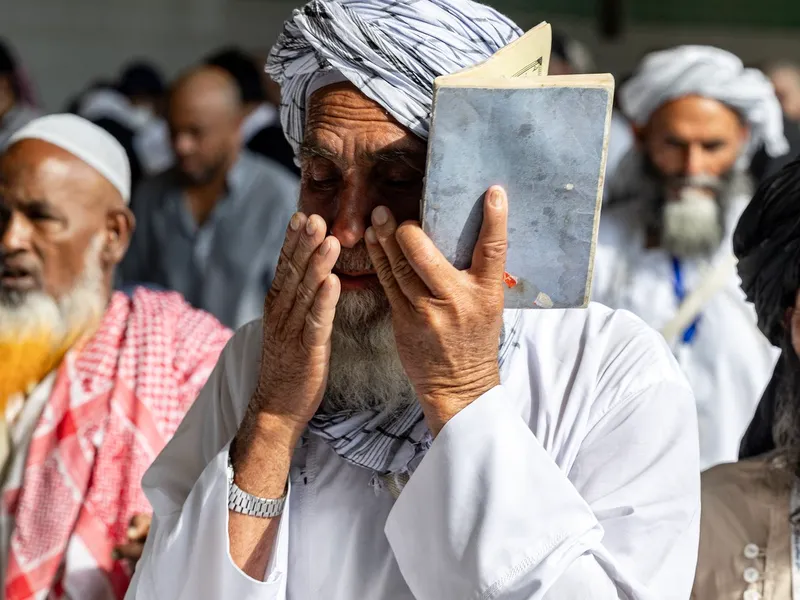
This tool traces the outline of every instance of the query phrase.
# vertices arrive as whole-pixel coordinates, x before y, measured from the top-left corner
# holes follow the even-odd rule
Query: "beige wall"
[[[150,57],[163,66],[169,76],[215,47],[233,40],[251,47],[265,47],[273,42],[283,21],[296,3],[291,1],[249,0],[0,0],[0,35],[9,38],[19,50],[32,75],[47,108],[53,110],[61,108],[66,99],[96,76],[112,76],[126,59],[137,56]],[[651,48],[681,43],[712,43],[734,50],[750,62],[774,56],[800,58],[800,41],[789,32],[771,31],[753,32],[640,26],[630,27],[624,39],[615,43],[599,42],[592,23],[549,17],[554,24],[586,41],[597,54],[600,69],[619,73],[631,68],[641,53]],[[511,14],[521,25],[530,26],[548,15]]]

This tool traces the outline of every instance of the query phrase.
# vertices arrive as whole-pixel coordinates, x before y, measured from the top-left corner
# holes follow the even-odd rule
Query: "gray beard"
[[[103,243],[103,236],[98,234],[91,242],[86,252],[84,271],[74,286],[64,297],[57,299],[40,290],[25,293],[0,296],[0,332],[10,339],[26,340],[29,336],[45,333],[53,348],[57,348],[65,340],[83,333],[98,323],[105,311],[107,298],[100,259]]]
[[[752,182],[747,172],[733,170],[720,177],[708,176],[666,178],[658,173],[655,167],[644,154],[633,149],[622,161],[610,184],[608,206],[615,206],[630,203],[632,208],[641,209],[646,228],[657,231],[661,247],[676,257],[685,258],[711,257],[719,248],[726,233],[725,218],[729,208],[735,199],[752,192]],[[670,187],[679,188],[678,197],[667,201],[666,190]]]
[[[377,410],[394,411],[403,409],[416,402],[416,395],[412,384],[406,374],[397,351],[391,317],[391,309],[387,299],[381,290],[361,290],[342,293],[336,311],[332,335],[332,345],[328,383],[323,399],[322,411],[326,413]]]

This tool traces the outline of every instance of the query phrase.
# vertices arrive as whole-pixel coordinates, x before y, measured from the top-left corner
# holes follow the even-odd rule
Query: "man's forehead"
[[[662,105],[653,115],[650,120],[650,125],[655,127],[673,129],[680,129],[688,127],[696,128],[701,127],[708,130],[731,130],[732,126],[744,124],[741,116],[737,111],[720,101],[709,97],[692,95],[675,99]]]
[[[338,155],[352,148],[361,154],[388,156],[393,154],[413,157],[419,155],[424,158],[427,143],[403,126],[382,106],[366,96],[349,83],[329,85],[317,91],[309,98],[304,141],[301,148],[301,154],[325,154]]]
[[[32,139],[19,142],[10,147],[0,158],[0,184],[7,193],[13,193],[22,197],[29,196],[43,197],[56,194],[60,197],[71,197],[82,194],[60,194],[61,191],[75,191],[79,189],[86,191],[97,186],[104,178],[91,167],[64,149],[44,141]]]

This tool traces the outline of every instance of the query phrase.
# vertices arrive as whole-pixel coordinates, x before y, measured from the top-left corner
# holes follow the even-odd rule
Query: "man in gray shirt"
[[[24,103],[19,77],[18,65],[10,49],[0,40],[0,151],[4,150],[11,136],[39,115],[38,111]]]
[[[287,224],[295,209],[298,195],[298,179],[283,167],[241,149],[240,132],[242,115],[239,91],[231,76],[216,67],[201,67],[180,78],[172,90],[168,114],[177,163],[174,168],[143,182],[135,193],[132,203],[137,225],[130,249],[122,266],[122,279],[127,284],[150,284],[181,292],[193,305],[211,313],[227,326],[237,327],[261,315],[265,295],[271,284]]]

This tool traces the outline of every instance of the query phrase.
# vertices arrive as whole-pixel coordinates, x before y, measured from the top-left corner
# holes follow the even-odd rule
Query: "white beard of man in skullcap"
[[[100,234],[91,240],[86,252],[84,270],[70,291],[57,298],[50,294],[42,287],[23,292],[13,289],[7,289],[0,285],[0,353],[3,357],[0,366],[0,409],[10,402],[8,409],[14,413],[14,404],[21,404],[22,400],[45,375],[59,364],[66,353],[77,341],[91,334],[101,319],[107,302],[103,289],[103,276],[100,261],[103,240]],[[15,270],[0,263],[0,277]]]

